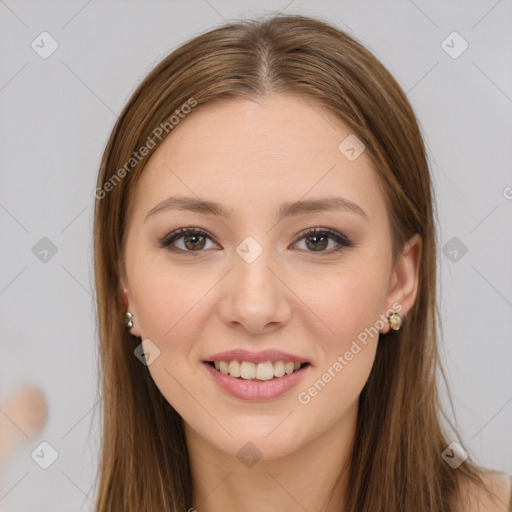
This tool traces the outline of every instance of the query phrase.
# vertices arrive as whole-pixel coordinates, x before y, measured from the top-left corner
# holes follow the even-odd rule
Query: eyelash
[[[304,231],[300,233],[298,238],[294,244],[303,239],[313,236],[327,236],[339,244],[338,247],[327,251],[318,251],[318,253],[324,253],[331,254],[339,251],[347,247],[352,247],[353,244],[349,238],[339,232],[326,228],[312,228]],[[171,244],[183,237],[189,235],[199,235],[214,240],[207,232],[200,228],[181,228],[165,236],[160,242],[160,248],[167,248],[170,252],[181,253],[191,253],[189,254],[204,252],[204,250],[193,251],[181,249],[172,246]],[[305,251],[314,254],[317,251]]]

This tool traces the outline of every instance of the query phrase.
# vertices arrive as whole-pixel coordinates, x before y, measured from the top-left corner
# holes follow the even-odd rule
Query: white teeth
[[[228,374],[228,366],[227,362],[223,361],[221,361],[220,364],[220,372],[223,374]]]
[[[240,365],[238,361],[231,361],[228,366],[228,373],[233,377],[239,377],[241,376],[241,372]]]
[[[274,376],[277,377],[282,377],[285,373],[285,365],[283,361],[277,361],[274,365]]]
[[[256,370],[256,378],[260,380],[269,380],[273,378],[274,376],[274,369],[272,363],[268,361],[263,363],[258,363]]]
[[[240,365],[240,373],[242,378],[245,379],[254,379],[256,376],[256,366],[255,364],[251,362],[247,362],[243,361]]]
[[[274,363],[268,361],[256,364],[252,362],[244,361],[240,362],[235,360],[231,361],[215,361],[214,364],[216,369],[221,373],[235,378],[250,379],[256,379],[264,381],[273,379],[274,377],[278,378],[292,373],[300,368],[301,362],[291,362],[277,361]]]

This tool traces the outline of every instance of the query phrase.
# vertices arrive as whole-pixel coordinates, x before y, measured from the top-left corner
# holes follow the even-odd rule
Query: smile
[[[232,361],[228,362],[217,361],[218,370],[214,361],[204,361],[203,365],[216,383],[222,390],[237,398],[245,400],[263,401],[277,399],[292,389],[301,381],[311,368],[311,363],[296,363],[280,361],[273,363],[269,361],[259,363]],[[241,374],[235,377],[230,374],[231,369],[235,375]],[[271,371],[278,374],[270,376]],[[232,363],[237,363],[239,371],[237,373],[237,366]],[[257,375],[265,377],[257,379]]]
[[[291,374],[297,371],[302,367],[310,363],[304,363],[278,360],[274,362],[270,361],[255,363],[248,361],[241,361],[233,360],[231,361],[213,361],[207,362],[222,374],[241,379],[265,381],[283,377],[285,375]]]

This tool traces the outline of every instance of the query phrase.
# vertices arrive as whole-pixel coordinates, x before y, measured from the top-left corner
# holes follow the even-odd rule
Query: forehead
[[[358,152],[362,149],[354,145],[354,135],[346,124],[328,110],[309,100],[294,96],[275,95],[255,101],[243,99],[225,99],[201,106],[186,116],[165,139],[150,158],[141,176],[136,201],[147,207],[175,193],[198,196],[218,201],[236,211],[238,205],[264,206],[269,201],[283,202],[332,194],[341,195],[347,199],[374,208],[376,214],[383,214],[384,202],[377,174],[364,150],[357,158],[350,158],[354,152],[346,154],[347,143]]]

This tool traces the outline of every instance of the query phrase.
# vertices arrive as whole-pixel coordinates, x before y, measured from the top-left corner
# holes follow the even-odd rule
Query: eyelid
[[[292,244],[296,243],[307,235],[311,236],[316,235],[328,235],[340,245],[340,246],[351,247],[354,245],[350,238],[338,231],[330,228],[322,228],[314,227],[312,228],[307,228],[300,232],[297,236],[296,241]],[[330,253],[335,251],[318,251],[321,252]],[[316,251],[309,251],[313,253]]]
[[[327,235],[339,245],[327,251],[305,251],[314,254],[331,254],[347,247],[351,247],[354,245],[348,237],[339,231],[329,228],[325,228],[314,227],[302,230],[297,236],[292,246],[307,236],[322,235]],[[204,250],[194,251],[188,251],[174,247],[172,248],[172,243],[186,235],[191,234],[199,235],[209,239],[217,245],[219,245],[215,240],[205,229],[189,226],[177,229],[166,235],[160,242],[160,247],[165,248],[173,252],[180,253],[196,253],[205,252]]]
[[[186,235],[193,233],[210,239],[218,245],[213,236],[209,234],[205,229],[199,228],[188,226],[190,227],[183,227],[175,230],[165,236],[160,241],[160,245],[162,248],[166,248],[170,250],[169,247],[174,241]],[[186,252],[190,253],[197,252],[204,252],[202,251],[185,251],[175,248],[177,252]]]

